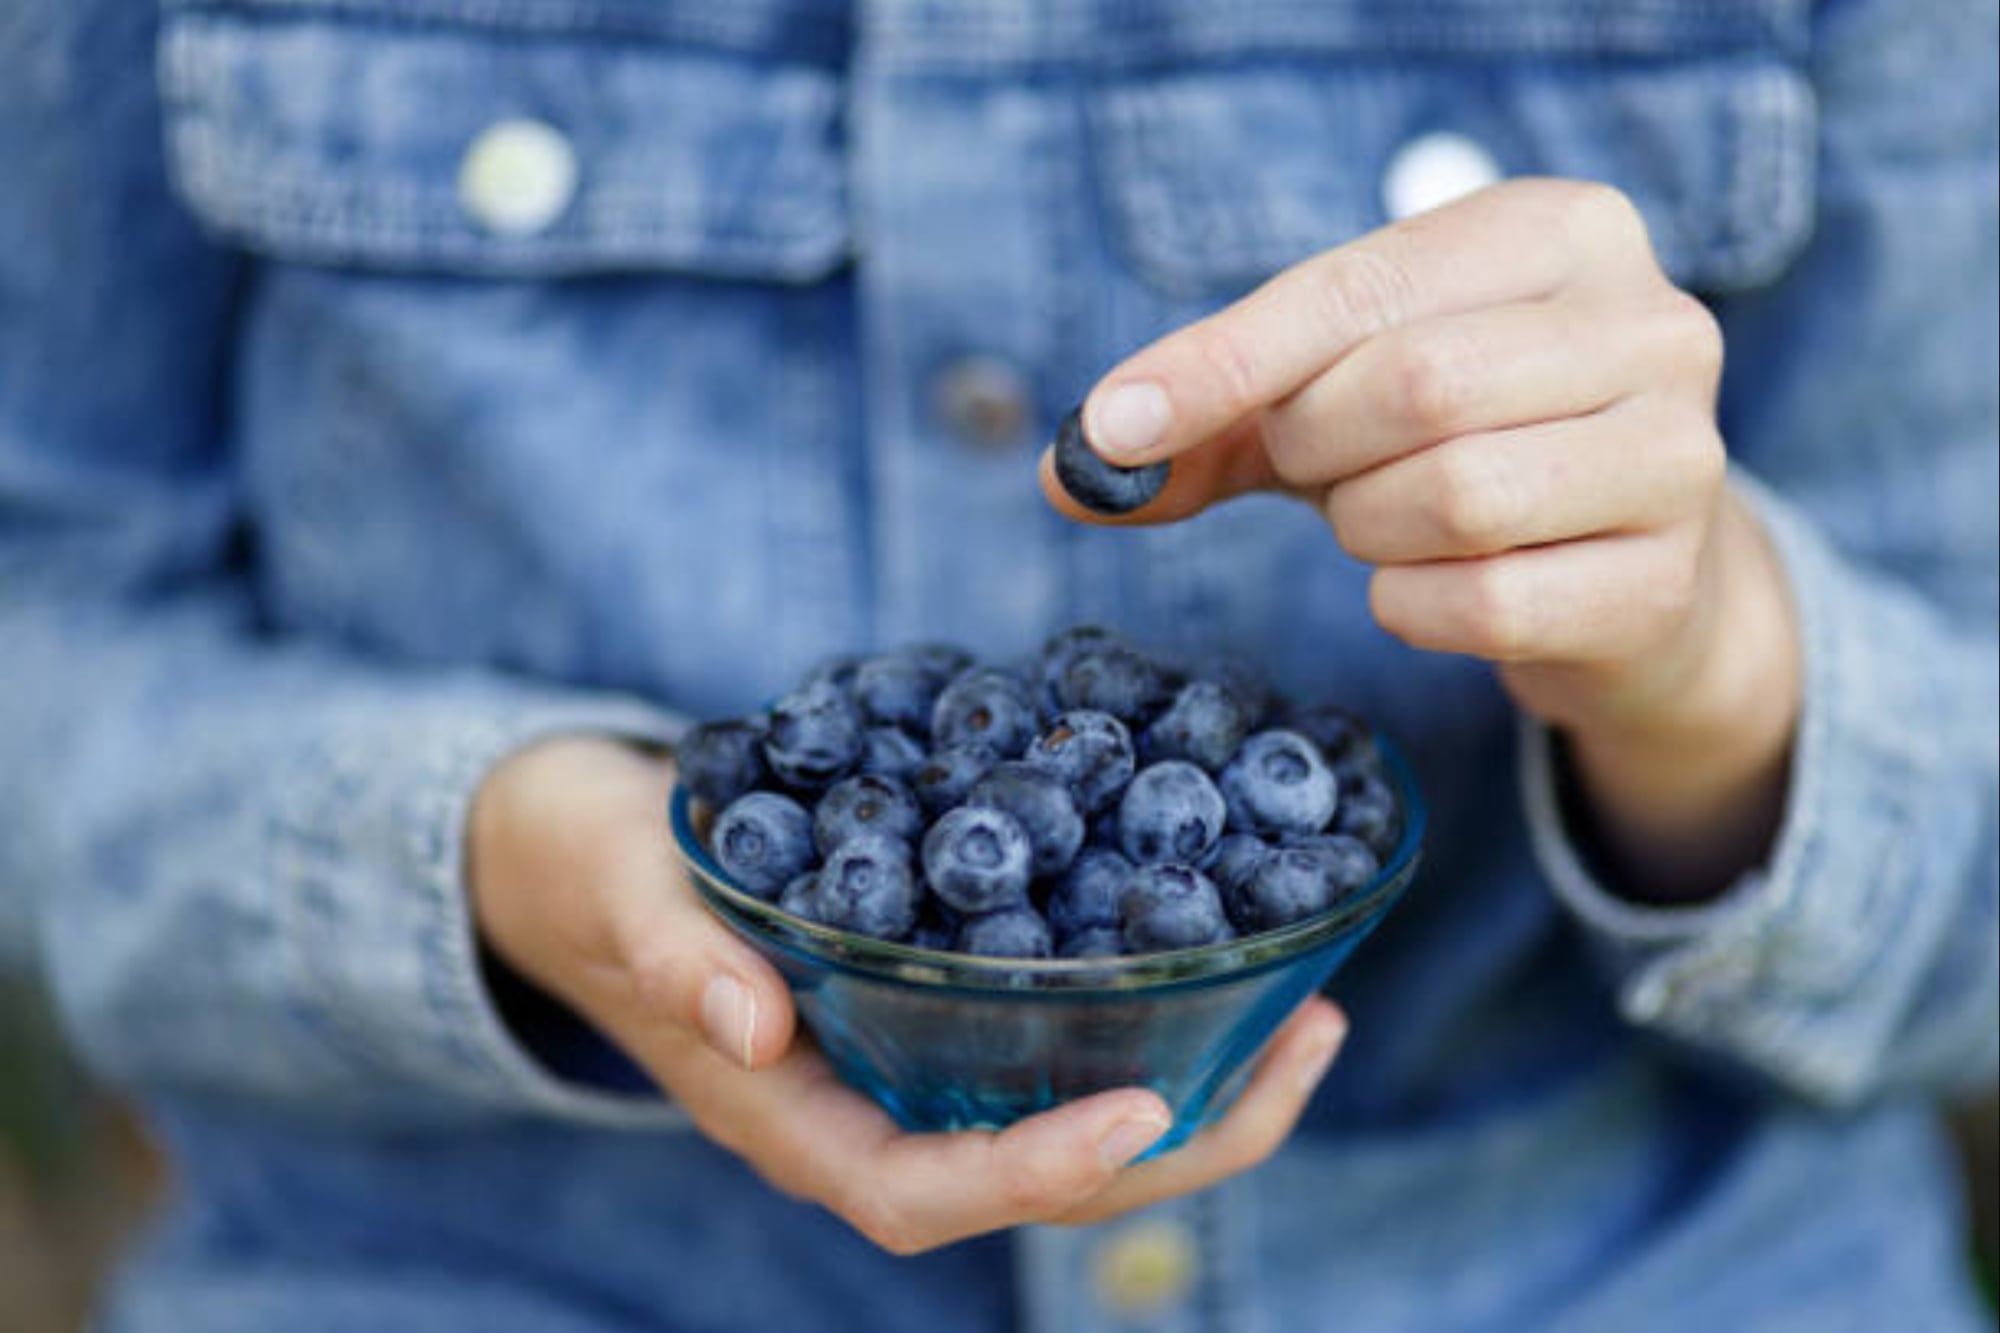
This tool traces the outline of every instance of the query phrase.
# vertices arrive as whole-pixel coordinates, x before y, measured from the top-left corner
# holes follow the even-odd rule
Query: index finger
[[[1085,436],[1106,459],[1129,466],[1172,457],[1218,434],[1250,413],[1288,397],[1360,343],[1390,328],[1439,314],[1548,296],[1563,287],[1589,260],[1582,248],[1568,244],[1578,199],[1598,199],[1609,190],[1568,182],[1521,180],[1482,191],[1446,207],[1398,222],[1288,268],[1236,303],[1154,342],[1114,369],[1092,390],[1084,405]]]

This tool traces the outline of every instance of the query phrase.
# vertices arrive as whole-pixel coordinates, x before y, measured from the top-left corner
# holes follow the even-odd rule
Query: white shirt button
[[[457,185],[459,201],[467,213],[485,229],[500,236],[525,237],[545,231],[565,212],[575,196],[578,182],[577,159],[568,138],[542,120],[510,119],[491,124],[470,143],[462,159]]]
[[[1383,205],[1390,219],[1401,219],[1436,208],[1501,180],[1502,172],[1496,160],[1484,147],[1463,135],[1437,131],[1412,140],[1399,149],[1388,166],[1382,184]]]
[[[1098,1298],[1107,1309],[1129,1319],[1155,1314],[1182,1300],[1192,1288],[1197,1274],[1198,1258],[1194,1239],[1185,1227],[1172,1222],[1148,1221],[1128,1225],[1106,1241],[1096,1256],[1094,1275]]]

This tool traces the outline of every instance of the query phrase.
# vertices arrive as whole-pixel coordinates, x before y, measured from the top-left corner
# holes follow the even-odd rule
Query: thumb
[[[605,885],[606,906],[621,977],[613,979],[609,1020],[642,1051],[675,1028],[696,1037],[739,1068],[759,1069],[780,1059],[789,1047],[795,1031],[795,1013],[788,987],[775,969],[702,904],[682,868],[662,849],[655,872],[622,877]]]

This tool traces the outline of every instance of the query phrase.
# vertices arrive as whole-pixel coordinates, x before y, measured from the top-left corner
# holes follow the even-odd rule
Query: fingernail
[[[1147,1115],[1130,1118],[1119,1122],[1103,1136],[1098,1145],[1098,1154],[1101,1162],[1107,1167],[1121,1167],[1137,1157],[1158,1140],[1168,1127],[1167,1121],[1155,1115]]]
[[[708,1041],[717,1052],[747,1069],[751,1067],[757,1015],[755,998],[747,988],[731,976],[719,975],[709,982],[703,993],[700,1010],[701,1023]]]
[[[1347,1033],[1346,1023],[1342,1022],[1332,1026],[1331,1030],[1320,1038],[1318,1044],[1301,1065],[1297,1077],[1297,1086],[1302,1093],[1311,1093],[1324,1078],[1343,1044]]]
[[[1164,438],[1171,419],[1171,404],[1163,389],[1151,381],[1139,381],[1116,386],[1092,397],[1086,406],[1085,434],[1091,446],[1106,457],[1129,457],[1140,454],[1156,445]]]

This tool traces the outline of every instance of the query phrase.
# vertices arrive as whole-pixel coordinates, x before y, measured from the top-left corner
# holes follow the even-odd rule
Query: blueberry
[[[942,747],[976,740],[990,745],[1005,758],[1020,754],[1036,731],[1037,714],[1027,687],[1014,675],[991,668],[976,667],[960,674],[941,692],[934,706],[931,727],[935,743]]]
[[[763,719],[718,721],[697,726],[685,734],[674,751],[679,777],[695,798],[717,811],[763,784],[769,776],[763,753],[764,727]]]
[[[1101,928],[1116,929],[1119,923],[1119,901],[1135,867],[1121,854],[1107,848],[1091,848],[1082,850],[1065,873],[1053,885],[1044,910],[1058,938],[1064,940],[1087,930]]]
[[[910,779],[913,791],[925,812],[933,817],[963,802],[966,795],[977,782],[1000,761],[1000,753],[987,743],[974,741],[945,747],[934,752],[926,758]]]
[[[1087,649],[1075,655],[1064,671],[1056,695],[1064,709],[1084,709],[1110,713],[1131,728],[1142,727],[1170,700],[1174,686],[1170,677],[1159,664],[1135,650],[1117,644]]]
[[[1065,491],[1082,506],[1102,514],[1125,514],[1141,508],[1157,497],[1164,488],[1171,468],[1164,462],[1132,468],[1121,467],[1104,460],[1086,441],[1079,408],[1071,411],[1058,428],[1053,449],[1055,472]]]
[[[864,774],[844,779],[829,789],[814,808],[814,838],[822,856],[828,856],[848,839],[872,833],[909,843],[922,832],[923,822],[917,801],[902,784],[892,779]]]
[[[1124,646],[1124,640],[1114,632],[1101,626],[1087,624],[1070,627],[1049,636],[1042,645],[1036,664],[1034,674],[1043,694],[1045,708],[1051,718],[1063,711],[1058,699],[1063,676],[1076,656],[1085,651],[1101,647]]]
[[[1306,737],[1317,746],[1328,766],[1338,773],[1357,770],[1374,771],[1379,770],[1379,756],[1371,730],[1357,714],[1335,705],[1319,704],[1294,710],[1287,716],[1286,728]]]
[[[754,792],[738,798],[722,811],[711,832],[711,846],[716,859],[736,887],[761,899],[770,900],[792,879],[809,868],[814,860],[811,819],[804,808],[788,797],[770,792]]]
[[[1336,902],[1365,888],[1374,881],[1381,869],[1381,859],[1362,840],[1346,834],[1325,833],[1287,838],[1282,845],[1307,851],[1325,862],[1332,881]]]
[[[807,790],[825,787],[850,772],[861,762],[865,745],[863,719],[847,694],[835,685],[823,681],[809,683],[780,699],[771,711],[770,730],[764,745],[765,758],[779,778],[794,787]]]
[[[818,921],[817,908],[818,872],[808,871],[797,876],[787,884],[777,899],[777,906],[785,912],[809,921]]]
[[[1121,900],[1121,925],[1127,951],[1141,953],[1197,947],[1227,939],[1233,935],[1215,886],[1197,870],[1187,865],[1162,864],[1139,867],[1134,873]]]
[[[1359,839],[1379,858],[1386,860],[1400,839],[1401,831],[1400,811],[1393,791],[1381,777],[1363,772],[1349,774],[1342,779],[1340,805],[1333,822],[1335,832]]]
[[[944,814],[931,828],[922,841],[922,864],[932,892],[947,906],[959,912],[979,913],[1024,903],[1031,875],[1032,845],[1027,834],[1011,815],[992,808],[960,807]]]
[[[1201,768],[1182,760],[1167,760],[1139,771],[1127,788],[1120,804],[1120,845],[1127,856],[1138,864],[1173,862],[1192,864],[1200,860],[1223,834],[1227,811],[1222,795]]]
[[[917,921],[918,886],[909,864],[909,846],[897,840],[864,834],[844,842],[826,861],[819,874],[815,903],[818,919],[828,925],[886,941],[906,939]]]
[[[968,806],[993,808],[1008,813],[1028,836],[1032,849],[1032,869],[1035,876],[1054,876],[1068,867],[1084,841],[1084,821],[1067,784],[1058,778],[1019,760],[999,763],[975,784],[965,799]]]
[[[1075,710],[1058,715],[1052,724],[1028,749],[1024,761],[1067,782],[1085,814],[1100,812],[1114,802],[1134,773],[1136,762],[1131,736],[1124,724],[1109,714],[1087,710]]]
[[[1149,762],[1165,759],[1187,759],[1214,774],[1226,766],[1252,728],[1254,716],[1229,687],[1211,680],[1196,680],[1182,687],[1168,707],[1145,731],[1142,744]]]
[[[1272,834],[1317,832],[1326,825],[1338,802],[1337,784],[1314,745],[1301,735],[1285,730],[1268,730],[1249,737],[1221,776],[1220,787],[1229,809],[1229,827],[1241,831]]]
[[[1335,899],[1335,888],[1327,859],[1308,847],[1290,846],[1276,848],[1264,858],[1238,897],[1246,929],[1258,931],[1275,929],[1323,912]]]
[[[967,918],[960,927],[957,944],[961,951],[971,954],[1005,957],[1046,958],[1054,951],[1048,924],[1030,907],[1023,905]]]
[[[909,782],[926,761],[927,755],[922,743],[895,727],[872,727],[865,732],[861,770],[865,773]]]
[[[1076,959],[1116,957],[1125,951],[1122,931],[1116,927],[1092,927],[1065,938],[1058,951],[1059,957]]]
[[[916,735],[928,734],[934,701],[950,677],[940,678],[935,671],[912,653],[898,653],[871,658],[861,664],[854,674],[851,692],[868,723],[880,726],[893,726]]]

